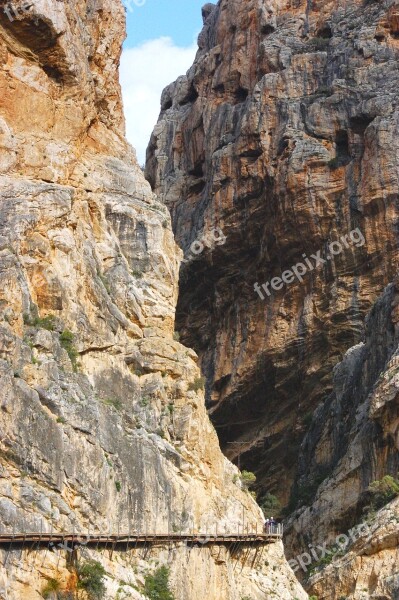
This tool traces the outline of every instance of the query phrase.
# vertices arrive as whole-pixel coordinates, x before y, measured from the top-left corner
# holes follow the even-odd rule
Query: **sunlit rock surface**
[[[314,575],[309,581],[311,593],[320,599],[339,600],[343,598],[349,598],[353,600],[366,600],[373,598],[396,599],[399,595],[399,580],[397,567],[399,558],[399,505],[398,500],[394,500],[385,508],[377,513],[376,517],[370,522],[369,528],[343,556],[336,559],[321,572]]]

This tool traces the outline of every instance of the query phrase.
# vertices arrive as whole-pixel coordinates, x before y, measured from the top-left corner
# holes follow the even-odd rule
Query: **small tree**
[[[169,578],[170,572],[169,568],[165,566],[161,566],[152,574],[148,574],[145,579],[144,594],[151,600],[175,600],[175,599],[169,587]]]
[[[244,487],[247,489],[256,482],[256,475],[252,472],[251,472],[244,470],[241,474],[241,481]]]
[[[61,585],[59,581],[58,580],[54,578],[50,578],[42,589],[41,594],[42,595],[44,599],[48,599],[55,598],[57,597],[56,593],[60,590]]]
[[[394,498],[399,495],[399,480],[394,478],[390,475],[386,475],[380,480],[372,482],[368,488],[368,492],[371,496],[371,507],[374,509],[378,509],[384,506]]]
[[[86,562],[79,564],[77,568],[77,573],[78,579],[77,588],[84,590],[87,594],[89,600],[101,600],[104,596],[105,592],[104,577],[106,572],[103,566],[98,561],[90,560]]]
[[[61,346],[65,349],[68,354],[70,361],[71,361],[74,372],[76,372],[78,367],[77,360],[78,356],[78,352],[74,344],[74,334],[70,331],[66,329],[61,333],[60,338],[59,337]]]
[[[189,383],[188,387],[188,391],[198,391],[205,388],[205,379],[202,377],[196,377],[194,381]]]
[[[265,516],[267,516],[271,513],[279,513],[281,509],[281,504],[277,497],[271,493],[267,493],[259,502],[259,504],[262,509]]]

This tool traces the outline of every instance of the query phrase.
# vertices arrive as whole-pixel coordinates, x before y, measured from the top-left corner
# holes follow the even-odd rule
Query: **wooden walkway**
[[[114,552],[138,552],[143,560],[147,560],[155,547],[182,547],[186,549],[189,561],[192,548],[218,547],[217,561],[224,547],[234,561],[234,571],[241,563],[241,569],[251,560],[252,568],[261,563],[264,550],[269,545],[282,539],[282,525],[277,525],[270,533],[217,534],[212,535],[200,533],[182,534],[173,533],[165,534],[127,534],[73,533],[46,532],[22,533],[0,533],[0,551],[3,550],[3,568],[7,568],[7,563],[14,553],[19,556],[20,561],[25,548],[29,554],[43,555],[42,568],[50,553],[56,552],[59,560],[65,551],[67,563],[72,565],[78,563],[78,553],[89,547],[98,552],[109,552],[109,561],[113,558]]]
[[[99,546],[149,546],[175,544],[183,543],[189,546],[232,545],[261,546],[276,542],[282,538],[282,528],[272,533],[250,533],[237,535],[233,534],[212,535],[198,534],[114,534],[84,533],[80,534],[74,533],[14,533],[0,534],[0,546],[47,546],[61,545],[67,547],[90,546],[94,545]]]

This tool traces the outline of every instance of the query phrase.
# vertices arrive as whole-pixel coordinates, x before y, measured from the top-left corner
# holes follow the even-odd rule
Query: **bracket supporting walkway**
[[[146,546],[184,543],[189,546],[194,545],[202,546],[240,544],[251,546],[265,545],[276,542],[282,538],[282,529],[272,533],[224,534],[215,535],[207,534],[153,534],[149,533],[143,534],[110,534],[88,533],[84,534],[70,533],[22,533],[0,534],[0,546],[30,546],[34,545],[41,546],[69,545],[73,547],[94,545],[99,546],[109,545],[116,546]]]

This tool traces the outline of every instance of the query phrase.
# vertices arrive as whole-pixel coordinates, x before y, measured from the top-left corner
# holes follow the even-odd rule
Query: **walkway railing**
[[[100,533],[74,533],[50,532],[0,533],[0,550],[4,549],[3,565],[5,569],[10,558],[15,553],[21,558],[25,547],[30,552],[43,554],[42,566],[44,564],[50,552],[57,551],[59,561],[63,552],[67,553],[67,560],[72,564],[77,562],[79,551],[83,551],[85,547],[90,547],[97,551],[109,552],[109,559],[112,560],[113,554],[118,551],[129,552],[139,552],[143,560],[147,560],[155,546],[182,546],[187,548],[189,557],[191,548],[213,547],[218,546],[217,561],[224,548],[235,562],[234,570],[241,561],[242,569],[249,559],[253,567],[260,563],[265,547],[269,544],[275,543],[282,539],[283,529],[281,524],[267,526],[267,531],[259,533],[246,531],[236,534],[227,533],[223,534],[193,533],[186,534],[180,533],[147,533],[143,534],[131,533],[104,534]]]
[[[0,546],[19,545],[40,545],[73,547],[95,545],[148,545],[158,545],[184,542],[185,544],[202,546],[211,545],[227,545],[231,544],[260,545],[272,543],[282,538],[283,532],[282,525],[268,526],[268,530],[261,533],[253,532],[248,532],[237,534],[216,534],[196,533],[184,534],[170,533],[166,534],[152,533],[139,534],[121,533],[116,534],[86,533],[68,533],[52,532],[0,533]]]

